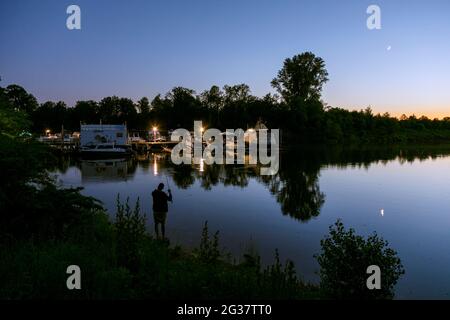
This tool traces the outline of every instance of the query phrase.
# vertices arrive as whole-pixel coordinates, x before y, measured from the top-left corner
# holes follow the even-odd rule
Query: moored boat
[[[80,152],[83,157],[104,158],[114,158],[128,156],[132,154],[131,146],[125,145],[117,145],[113,143],[102,143],[98,144],[94,144],[82,146],[80,149]]]

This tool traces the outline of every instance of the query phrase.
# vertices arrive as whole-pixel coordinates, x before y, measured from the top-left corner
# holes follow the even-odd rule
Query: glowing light
[[[51,131],[48,129],[45,130],[46,134],[49,134]]]
[[[157,132],[158,128],[155,126],[154,125],[152,129],[153,133],[153,140],[155,141],[157,137]]]
[[[200,167],[199,171],[202,172],[204,172],[204,160],[202,157],[200,160]]]
[[[381,209],[380,212],[381,216],[384,216],[384,209]]]

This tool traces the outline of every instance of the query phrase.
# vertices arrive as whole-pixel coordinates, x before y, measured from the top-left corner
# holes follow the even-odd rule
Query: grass
[[[30,239],[11,244],[3,242],[0,250],[2,257],[0,264],[1,282],[0,299],[184,299],[190,298],[207,299],[312,299],[320,297],[318,287],[302,282],[296,274],[294,265],[291,261],[281,262],[277,251],[273,265],[262,268],[259,256],[253,253],[244,254],[239,263],[230,262],[229,255],[220,251],[218,233],[210,235],[206,222],[204,226],[199,247],[189,251],[177,246],[170,246],[168,242],[154,239],[145,229],[145,216],[141,214],[138,205],[131,209],[127,201],[123,206],[118,199],[118,215],[114,222],[109,222],[105,212],[97,210],[90,221],[90,226],[80,233],[78,228],[67,235],[64,240],[58,240],[34,242]],[[81,266],[81,290],[68,290],[66,286],[66,268],[73,264]]]

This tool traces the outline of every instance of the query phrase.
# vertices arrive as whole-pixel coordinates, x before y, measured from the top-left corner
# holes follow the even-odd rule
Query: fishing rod
[[[172,196],[171,191],[168,178],[167,173],[165,173],[165,175],[168,191],[171,198]],[[171,202],[173,201],[171,200],[170,200]]]

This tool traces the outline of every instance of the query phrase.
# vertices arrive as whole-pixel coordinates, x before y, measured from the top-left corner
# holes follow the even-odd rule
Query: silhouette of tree
[[[138,101],[137,106],[138,109],[141,114],[148,114],[150,111],[150,103],[148,98],[147,97],[143,97]]]
[[[328,73],[326,69],[324,60],[310,52],[306,52],[287,59],[284,62],[283,68],[279,71],[277,77],[272,80],[272,85],[288,103],[298,99],[302,101],[311,100],[319,100],[321,95],[322,86],[328,79]]]
[[[36,99],[33,95],[28,93],[24,88],[18,85],[13,84],[6,87],[4,92],[12,107],[16,110],[23,111],[30,114],[38,107],[38,103]]]

